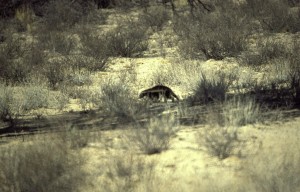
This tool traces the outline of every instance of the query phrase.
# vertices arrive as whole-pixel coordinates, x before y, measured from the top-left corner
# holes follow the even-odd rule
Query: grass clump
[[[223,73],[219,73],[215,75],[212,79],[208,79],[204,73],[202,71],[199,82],[195,89],[193,94],[189,99],[190,102],[195,103],[203,103],[205,104],[209,102],[223,102],[225,99],[226,93],[233,80],[235,79],[234,75],[227,75]]]
[[[248,97],[244,98],[238,97],[239,98],[234,97],[233,99],[229,100],[224,103],[222,112],[224,117],[224,125],[227,126],[239,127],[242,126],[249,124],[253,124],[259,121],[260,119],[261,114],[261,110],[260,106],[256,103],[254,99]]]
[[[144,112],[147,104],[139,102],[135,99],[134,98],[132,93],[128,86],[123,83],[125,82],[105,82],[107,83],[103,83],[100,93],[99,99],[101,103],[101,107],[109,113],[109,114],[114,115],[122,119],[130,121],[135,119],[138,115]]]
[[[199,139],[202,138],[202,141],[204,137],[204,145],[205,147],[211,155],[215,156],[222,160],[228,157],[233,154],[234,154],[234,150],[237,146],[239,142],[237,131],[235,128],[223,127],[222,127],[216,126],[218,127],[206,128],[204,135],[200,134],[199,135]],[[202,145],[201,141],[198,145]]]
[[[238,131],[239,127],[249,124],[256,123],[259,119],[261,112],[260,108],[253,99],[247,98],[234,98],[227,101],[220,106],[215,108],[211,107],[208,114],[207,119],[209,126],[205,128],[204,132],[199,132],[198,137],[200,146],[204,145],[208,152],[214,156],[218,157],[220,159],[224,159],[232,155],[239,155],[238,152],[241,142],[239,138]]]
[[[165,116],[157,117],[149,119],[149,122],[142,126],[137,127],[130,136],[131,139],[138,148],[142,151],[147,154],[153,154],[160,153],[163,151],[168,149],[170,145],[170,141],[171,139],[176,133],[178,129],[178,123],[174,116],[170,114]]]
[[[141,191],[137,189],[139,189],[140,185],[143,185],[147,180],[151,180],[153,176],[152,177],[154,166],[155,165],[153,162],[149,163],[140,157],[131,153],[127,152],[123,154],[112,155],[109,161],[106,165],[107,171],[105,175],[105,179],[103,182],[103,190],[112,192],[117,191]]]
[[[38,191],[42,192],[53,191],[76,191],[82,182],[84,177],[84,173],[80,167],[83,161],[80,156],[75,156],[62,140],[56,139],[39,138],[27,143],[18,144],[14,146],[2,146],[0,149],[1,153],[0,160],[0,190],[4,192],[15,191],[15,192],[28,191]]]

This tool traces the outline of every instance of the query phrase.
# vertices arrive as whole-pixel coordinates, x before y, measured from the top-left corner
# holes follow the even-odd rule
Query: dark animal
[[[169,87],[161,85],[157,85],[153,87],[145,90],[140,93],[139,98],[143,98],[146,97],[152,100],[153,101],[159,101],[163,99],[166,103],[167,99],[172,99],[173,102],[175,98],[178,102],[179,100],[179,98]]]

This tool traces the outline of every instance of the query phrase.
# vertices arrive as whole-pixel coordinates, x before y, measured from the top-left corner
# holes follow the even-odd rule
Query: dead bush
[[[261,107],[256,103],[254,99],[247,97],[244,98],[240,97],[234,97],[234,98],[225,102],[223,106],[222,113],[224,120],[224,124],[225,126],[234,127],[238,127],[243,126],[249,124],[253,124],[260,121],[261,113]]]

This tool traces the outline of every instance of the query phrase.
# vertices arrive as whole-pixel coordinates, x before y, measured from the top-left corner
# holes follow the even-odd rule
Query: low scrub
[[[253,124],[260,121],[261,113],[261,107],[256,103],[254,99],[248,97],[242,98],[240,97],[236,98],[236,97],[232,99],[225,102],[223,106],[222,113],[224,120],[224,125],[227,126],[234,127],[238,127],[243,126],[249,124]]]
[[[39,42],[39,46],[44,50],[48,50],[53,53],[58,53],[62,55],[67,55],[71,54],[74,50],[76,46],[73,38],[62,32],[58,31],[54,31],[46,32],[41,31],[38,35],[37,38]]]
[[[10,126],[13,126],[15,123],[16,118],[20,115],[21,111],[19,108],[18,103],[15,100],[13,96],[14,94],[13,89],[10,87],[0,84],[0,115],[1,121],[10,123]],[[20,106],[22,104],[20,103],[19,103]]]
[[[272,32],[284,32],[288,31],[294,33],[298,32],[300,28],[299,27],[299,9],[291,8],[288,1],[278,0],[272,1],[274,0],[267,0],[263,1],[255,0],[246,0],[242,7],[242,8],[250,20],[255,19],[259,21],[261,26],[266,30]]]
[[[174,115],[170,114],[168,115],[164,115],[160,117],[156,117],[149,119],[149,123],[148,121],[144,126],[140,125],[134,129],[131,135],[130,136],[130,140],[134,142],[134,146],[135,145],[142,151],[147,154],[156,154],[168,149],[170,145],[170,141],[173,136],[175,135],[178,130],[178,123]]]
[[[152,162],[147,162],[143,159],[137,155],[131,153],[125,152],[127,153],[114,155],[110,156],[109,161],[105,166],[107,169],[103,183],[101,186],[103,191],[107,191],[111,192],[118,191],[138,191],[142,190],[139,187],[148,181],[153,179],[153,171],[155,164]]]
[[[216,156],[220,159],[224,159],[232,155],[238,155],[240,148],[241,142],[238,136],[238,131],[239,127],[249,124],[254,124],[260,120],[261,112],[260,106],[252,99],[247,97],[245,98],[234,98],[230,100],[226,101],[220,105],[211,106],[207,115],[207,122],[209,127],[206,127],[204,131],[199,133],[198,141],[200,146],[204,145],[208,152],[214,156]]]
[[[147,25],[151,27],[153,31],[161,31],[165,23],[170,19],[170,14],[169,16],[168,10],[161,6],[157,7],[150,7],[145,11],[141,14],[139,18],[141,21],[145,26]]]
[[[83,4],[79,2],[81,1],[71,2],[67,0],[62,0],[60,1],[49,1],[44,8],[44,13],[43,11],[44,17],[44,25],[43,27],[48,31],[63,31],[66,29],[70,29],[70,28],[75,26],[75,24],[79,23],[88,13],[92,11],[92,6],[87,3]]]
[[[104,82],[100,91],[100,95],[99,99],[101,103],[101,107],[105,109],[110,115],[115,115],[125,120],[130,120],[128,121],[134,120],[137,116],[145,111],[147,104],[142,102],[137,101],[134,97],[131,91],[128,87],[128,86],[123,83],[125,82],[106,82],[105,84]]]
[[[201,73],[200,79],[198,84],[195,89],[193,95],[188,100],[192,103],[199,103],[218,102],[222,102],[225,100],[226,92],[227,92],[229,87],[232,83],[232,81],[236,78],[232,75],[227,75],[223,73],[219,73],[215,75],[212,79],[208,79],[204,73]]]
[[[1,151],[0,162],[0,191],[6,192],[13,191],[19,192],[24,191],[38,191],[42,192],[53,191],[77,191],[79,186],[81,185],[84,178],[84,172],[80,169],[84,159],[78,155],[74,155],[62,140],[55,138],[48,138],[39,138],[27,143],[17,144],[13,146],[1,146],[0,151]]]
[[[239,141],[237,130],[238,129],[234,128],[215,126],[216,127],[205,128],[205,130],[203,134],[198,134],[198,142],[200,146],[204,145],[207,150],[210,154],[219,158],[220,159],[224,159],[234,154],[235,154],[235,148],[238,147]]]
[[[109,42],[105,34],[99,35],[94,34],[91,30],[85,29],[81,31],[80,36],[81,41],[82,45],[81,51],[85,56],[90,57],[96,60],[97,62],[90,62],[85,64],[84,67],[90,70],[102,70],[107,62],[109,57],[109,56],[113,56],[109,49],[108,44]]]
[[[129,20],[121,24],[114,29],[107,33],[106,40],[108,44],[108,49],[110,52],[109,54],[113,56],[130,57],[134,57],[142,55],[144,51],[146,51],[148,47],[148,43],[147,28],[145,27],[139,22],[129,19]]]
[[[13,87],[0,84],[0,117],[2,121],[10,123],[9,127],[10,126],[14,126],[20,116],[27,114],[31,114],[31,112],[39,113],[35,115],[41,116],[44,112],[43,109],[50,108],[62,109],[68,102],[68,98],[64,94],[60,92],[56,92],[50,93],[50,91],[46,85],[28,84],[24,84],[23,87]]]
[[[221,60],[227,57],[234,57],[238,56],[241,52],[245,50],[245,41],[246,37],[245,22],[242,17],[228,13],[229,12],[220,13],[216,11],[208,14],[201,14],[197,15],[195,19],[187,18],[177,19],[177,22],[175,22],[174,29],[177,34],[181,37],[181,41],[179,45],[179,50],[181,54],[185,57],[205,59],[212,59]]]

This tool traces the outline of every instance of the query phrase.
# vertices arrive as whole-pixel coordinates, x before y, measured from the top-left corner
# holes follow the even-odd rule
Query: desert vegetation
[[[300,191],[299,176],[299,160],[300,52],[300,0],[130,0],[30,0],[24,1],[2,0],[0,4],[0,191],[9,192],[38,191],[251,191],[271,192],[276,191]],[[140,92],[156,85],[164,85],[171,88],[181,99],[177,102],[161,102],[139,97]]]

